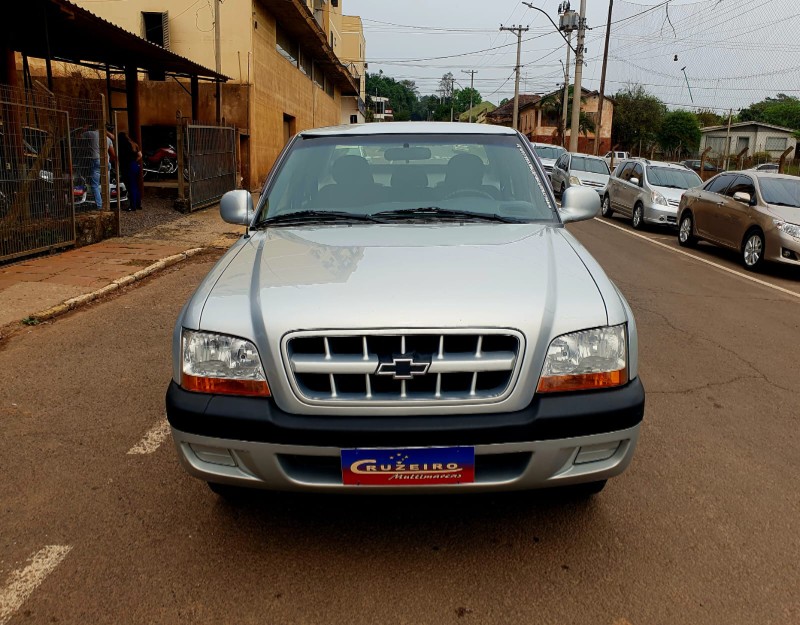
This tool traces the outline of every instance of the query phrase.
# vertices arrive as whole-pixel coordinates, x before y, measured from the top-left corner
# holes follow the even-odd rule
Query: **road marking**
[[[50,545],[33,554],[30,558],[31,562],[25,568],[12,572],[4,589],[0,590],[0,625],[5,625],[33,592],[44,580],[63,560],[73,547],[62,545]]]
[[[760,285],[780,292],[798,299],[800,299],[800,293],[790,290],[754,277],[750,275],[729,268],[725,266],[673,247],[655,240],[649,237],[631,231],[623,227],[608,222],[595,216],[594,220],[606,226],[617,229],[631,236],[642,239],[650,243],[664,248],[672,252],[683,255],[700,262],[714,267],[731,274]]]
[[[166,420],[162,418],[154,427],[150,429],[138,443],[127,452],[128,455],[143,455],[150,454],[156,451],[159,447],[169,435],[170,431],[170,426]]]

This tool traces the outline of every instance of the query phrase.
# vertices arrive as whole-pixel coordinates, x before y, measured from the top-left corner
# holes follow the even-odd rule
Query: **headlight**
[[[660,193],[656,191],[652,191],[652,202],[659,205],[668,206],[668,202],[664,196]]]
[[[574,176],[569,176],[569,181],[570,185],[581,185],[582,183],[580,179]]]
[[[253,396],[270,396],[270,391],[258,353],[254,344],[247,340],[229,336],[184,330],[182,336],[182,368],[181,385],[185,390],[208,393]]]
[[[796,238],[800,238],[800,225],[785,222],[777,220],[774,220],[775,225],[779,231],[783,233]]]
[[[537,391],[541,393],[585,390],[621,386],[628,382],[627,339],[626,324],[616,326],[593,329],[568,334],[555,338],[549,346]]]

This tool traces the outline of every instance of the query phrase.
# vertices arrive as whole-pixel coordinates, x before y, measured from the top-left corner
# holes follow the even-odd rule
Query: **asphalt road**
[[[0,350],[0,623],[167,623],[372,624],[511,623],[611,625],[792,624],[800,623],[800,450],[797,346],[800,342],[800,274],[774,269],[752,281],[743,276],[734,256],[704,246],[691,254],[715,265],[676,252],[672,234],[654,231],[637,238],[621,220],[571,226],[629,299],[639,323],[641,374],[649,395],[641,441],[631,468],[589,503],[530,494],[427,498],[358,498],[258,495],[237,507],[221,502],[202,484],[183,474],[168,438],[162,445],[163,394],[170,375],[169,345],[173,321],[192,289],[210,267],[208,259],[178,266],[127,293],[11,338]]]

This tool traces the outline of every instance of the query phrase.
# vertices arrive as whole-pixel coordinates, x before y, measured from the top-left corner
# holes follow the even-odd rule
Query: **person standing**
[[[141,202],[142,196],[139,182],[141,173],[142,161],[142,154],[139,146],[125,131],[120,134],[119,156],[120,162],[120,173],[127,189],[129,199],[128,206],[125,210],[131,211],[141,209]]]
[[[105,149],[102,151],[107,161],[116,161],[116,155],[112,140],[105,132],[101,133],[97,128],[83,133],[82,138],[86,141],[90,162],[90,184],[92,191],[98,210],[102,210],[103,204],[101,186],[101,168],[100,163],[101,147],[101,137],[105,139]]]

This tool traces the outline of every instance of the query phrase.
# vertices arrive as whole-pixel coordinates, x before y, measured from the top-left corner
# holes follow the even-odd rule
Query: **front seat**
[[[335,182],[320,189],[314,203],[317,207],[342,208],[349,206],[363,206],[368,204],[382,201],[382,187],[374,182],[369,164],[364,157],[356,155],[347,155],[339,158],[332,164],[331,175]]]
[[[398,201],[427,202],[432,199],[432,191],[428,186],[428,179],[427,175],[424,171],[413,166],[404,165],[406,166],[398,166],[394,171],[392,175],[390,184],[391,188],[391,201]]]
[[[483,184],[484,175],[486,168],[480,157],[472,154],[456,154],[448,162],[444,181],[439,185],[438,189],[442,198],[459,191],[467,189],[481,191],[496,199],[500,198],[497,187]]]

